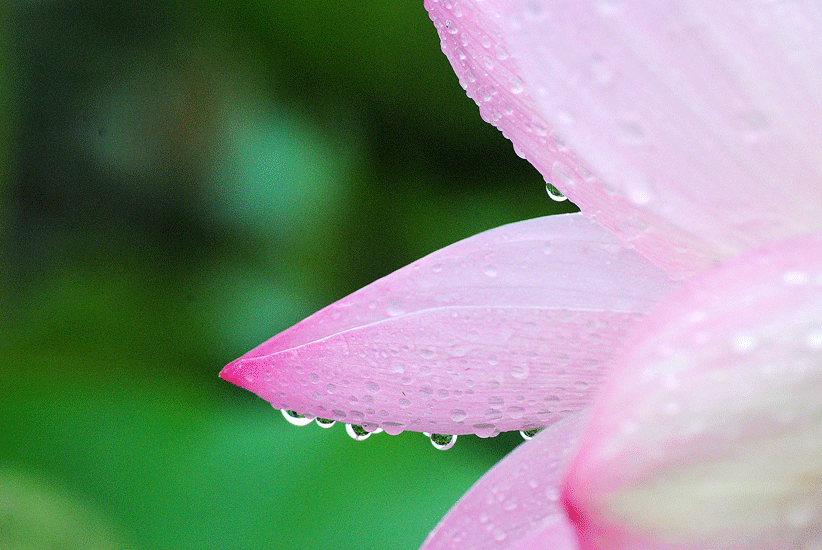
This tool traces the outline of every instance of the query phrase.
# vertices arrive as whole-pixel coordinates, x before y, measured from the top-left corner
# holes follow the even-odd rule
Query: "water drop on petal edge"
[[[554,186],[550,183],[546,182],[546,191],[549,197],[553,200],[557,202],[562,202],[568,199]]]
[[[438,434],[423,432],[430,440],[432,444],[436,449],[441,450],[447,450],[454,446],[457,439],[457,435],[442,434]]]
[[[363,441],[369,438],[373,432],[367,431],[363,426],[350,424],[346,424],[346,431],[349,436],[356,441]]]
[[[318,425],[323,428],[330,428],[337,422],[334,420],[324,419],[319,417],[315,419],[317,424]]]
[[[281,411],[285,419],[291,424],[297,426],[304,426],[312,422],[314,418],[308,418],[291,410],[282,409]]]
[[[537,429],[526,430],[522,430],[519,432],[522,437],[525,441],[528,441],[532,439],[537,433],[541,431],[541,428],[535,428]]]

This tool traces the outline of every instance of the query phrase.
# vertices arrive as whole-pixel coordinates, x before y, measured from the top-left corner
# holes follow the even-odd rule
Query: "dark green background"
[[[421,0],[322,0],[249,2],[14,2],[0,4],[0,213],[3,269],[0,292],[0,548],[185,548],[414,549],[468,486],[520,440],[515,433],[488,440],[463,436],[449,452],[436,451],[420,434],[378,435],[357,444],[341,428],[292,427],[265,402],[216,378],[222,365],[317,309],[435,249],[497,225],[573,208],[548,200],[541,178],[495,129],[483,123],[451,71]]]

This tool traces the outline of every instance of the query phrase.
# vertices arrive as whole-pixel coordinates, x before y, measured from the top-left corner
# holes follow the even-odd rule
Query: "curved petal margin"
[[[530,550],[536,548],[556,550],[577,550],[577,545],[572,526],[567,519],[560,503],[560,483],[582,427],[583,412],[576,412],[545,429],[530,441],[523,443],[485,474],[451,509],[427,538],[420,550],[473,550],[493,548],[497,550]]]
[[[578,214],[540,218],[501,227],[451,245],[391,274],[316,313],[229,364],[219,376],[259,395],[277,407],[393,433],[409,430],[449,434],[473,433],[486,437],[504,431],[543,427],[586,405],[629,329],[675,285],[659,270],[638,255],[621,247],[611,234]]]
[[[822,195],[820,158],[822,113],[822,12],[814,1],[758,2],[744,9],[707,0],[620,2],[597,0],[425,0],[443,48],[468,95],[476,101],[485,120],[496,125],[543,176],[579,206],[584,214],[616,233],[621,240],[676,277],[684,277],[760,245],[822,229]]]
[[[820,547],[822,528],[822,233],[756,251],[692,280],[637,327],[638,336],[613,369],[598,396],[565,485],[564,498],[584,549],[694,549],[803,550]]]

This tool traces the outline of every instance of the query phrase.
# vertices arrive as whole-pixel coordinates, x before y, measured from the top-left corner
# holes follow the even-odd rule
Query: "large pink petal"
[[[427,538],[421,550],[474,550],[492,548],[496,550],[529,550],[540,548],[555,550],[576,550],[577,544],[573,529],[560,504],[560,484],[567,465],[571,458],[582,423],[582,412],[577,412],[545,429],[532,440],[521,445],[490,470],[459,500]]]
[[[631,2],[588,0],[561,2],[545,0],[425,0],[443,47],[468,94],[479,104],[483,119],[496,124],[541,173],[589,215],[673,276],[684,276],[760,244],[822,229],[822,155],[822,39],[822,12],[815,1],[759,2],[744,6],[707,0]]]
[[[597,399],[567,482],[565,495],[585,548],[610,549],[678,548],[807,550],[822,545],[822,233],[750,253],[727,265],[691,280],[637,327],[638,338],[618,361]]]
[[[546,425],[587,403],[609,362],[619,348],[628,329],[674,285],[660,270],[639,256],[622,248],[611,234],[578,214],[539,218],[497,228],[442,249],[329,306],[234,361],[221,372],[222,378],[248,389],[280,408],[368,427],[381,427],[390,433],[408,430],[453,434],[476,433],[483,436]]]

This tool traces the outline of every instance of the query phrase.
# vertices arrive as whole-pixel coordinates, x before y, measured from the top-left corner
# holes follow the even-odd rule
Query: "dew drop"
[[[472,425],[477,436],[483,438],[487,438],[495,436],[498,432],[496,428],[495,424],[489,423],[480,423]]]
[[[403,431],[403,424],[395,422],[383,422],[382,427],[386,434],[394,436],[401,434]]]
[[[349,436],[356,441],[363,441],[367,439],[373,434],[383,431],[379,428],[370,431],[363,426],[359,425],[350,424],[346,424],[346,431]]]
[[[754,334],[740,333],[734,336],[732,340],[732,347],[735,352],[742,354],[751,352],[758,344],[758,340]]]
[[[430,433],[424,432],[424,435],[428,436],[432,444],[436,449],[441,450],[447,450],[453,447],[457,439],[457,435],[440,434]]]
[[[557,202],[562,202],[568,199],[552,184],[546,181],[546,191],[549,197],[553,200]]]
[[[510,56],[506,49],[500,44],[496,46],[495,51],[495,55],[498,60],[505,60],[509,58]]]
[[[541,428],[534,428],[536,429],[524,430],[520,430],[520,434],[522,438],[526,441],[528,441],[532,439],[535,435],[541,431]]]
[[[524,86],[522,81],[519,77],[513,76],[509,81],[509,89],[513,95],[519,94],[523,92]]]
[[[303,415],[299,414],[292,410],[282,409],[281,411],[285,419],[291,424],[297,426],[304,426],[312,422],[313,418],[307,418]]]
[[[452,409],[449,414],[452,421],[455,422],[460,422],[464,421],[467,417],[467,413],[463,410],[459,409]]]
[[[493,278],[497,276],[497,269],[494,265],[489,265],[484,268],[483,273],[487,276]]]
[[[319,416],[316,420],[317,425],[324,429],[330,428],[337,422],[334,420],[319,418]]]
[[[788,271],[784,273],[782,278],[783,282],[787,285],[796,286],[806,284],[809,280],[808,274],[802,271]]]
[[[407,307],[404,301],[397,299],[390,299],[386,307],[385,311],[387,315],[393,317],[405,314]]]
[[[448,33],[451,34],[457,34],[458,30],[456,26],[453,22],[453,21],[449,19],[445,21],[445,27]]]
[[[817,330],[813,330],[805,335],[805,343],[808,348],[812,350],[822,350],[822,329]]]
[[[411,404],[409,400],[404,398],[400,398],[398,402],[400,407],[403,408],[408,408]]]

